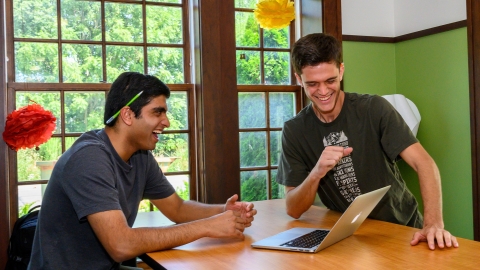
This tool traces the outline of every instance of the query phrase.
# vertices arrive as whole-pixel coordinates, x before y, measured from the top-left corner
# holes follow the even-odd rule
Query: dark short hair
[[[302,75],[302,69],[307,66],[314,66],[323,63],[330,63],[334,62],[339,68],[342,61],[342,51],[340,42],[334,37],[330,35],[322,33],[314,33],[305,36],[296,41],[292,49],[291,60],[294,70],[298,75]]]
[[[136,100],[129,105],[130,109],[134,112],[136,118],[141,117],[141,109],[149,103],[155,97],[163,95],[168,99],[170,96],[170,89],[160,80],[154,76],[150,75],[146,75],[136,72],[124,72],[118,76],[118,78],[113,82],[106,98],[104,116],[104,123],[108,126],[114,126],[118,117],[108,124],[105,122],[122,108],[136,95],[141,91],[144,91]]]

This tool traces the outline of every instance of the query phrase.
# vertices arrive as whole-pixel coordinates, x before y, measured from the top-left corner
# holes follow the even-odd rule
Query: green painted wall
[[[396,90],[395,63],[395,44],[355,42],[343,42],[343,56],[345,68],[344,79],[344,87],[346,91],[360,93],[365,93],[383,95],[394,94]]]
[[[355,42],[343,42],[344,49],[345,75],[344,87],[346,91],[384,95],[397,93],[404,95],[414,102],[418,108],[422,118],[417,136],[421,143],[434,159],[438,165],[442,178],[444,220],[446,228],[454,235],[473,240],[473,219],[470,126],[467,36],[466,27],[455,30],[394,44]],[[421,199],[416,173],[402,161],[399,166],[409,187],[417,197]]]

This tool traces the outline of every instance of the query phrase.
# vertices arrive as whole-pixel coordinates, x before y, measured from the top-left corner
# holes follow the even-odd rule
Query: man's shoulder
[[[388,104],[388,101],[382,97],[378,95],[372,94],[361,94],[357,93],[345,92],[345,99],[350,105],[357,109],[364,110],[376,109],[381,108],[386,104]]]
[[[93,130],[84,133],[79,137],[65,153],[63,153],[60,159],[65,161],[71,159],[73,155],[76,157],[81,156],[84,160],[88,155],[88,159],[93,159],[98,156],[99,157],[101,156],[101,152],[108,152],[108,148],[105,141],[101,137],[98,130]]]
[[[375,102],[382,98],[381,96],[374,94],[364,94],[352,92],[345,92],[345,99],[354,102]]]
[[[107,146],[102,136],[101,130],[94,130],[83,133],[76,141],[75,141],[71,148],[78,150],[85,147],[90,146],[98,146],[103,147]]]
[[[309,119],[312,115],[311,116],[312,111],[312,107],[311,105],[307,105],[297,114],[285,122],[285,126],[294,126],[299,125],[303,123]]]

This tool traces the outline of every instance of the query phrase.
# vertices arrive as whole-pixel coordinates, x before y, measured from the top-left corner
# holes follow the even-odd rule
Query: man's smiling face
[[[154,98],[144,107],[142,108],[140,117],[135,119],[133,123],[133,136],[130,137],[134,142],[137,146],[138,149],[147,150],[154,150],[158,141],[158,135],[163,132],[164,129],[169,127],[170,123],[167,114],[167,109],[166,96],[162,95]]]
[[[312,102],[317,115],[323,122],[332,122],[338,115],[340,113],[343,102],[344,93],[340,88],[340,83],[343,77],[344,67],[342,63],[339,68],[334,62],[329,63],[323,63],[313,66],[307,66],[302,69],[302,75],[294,74],[303,87],[307,96]]]

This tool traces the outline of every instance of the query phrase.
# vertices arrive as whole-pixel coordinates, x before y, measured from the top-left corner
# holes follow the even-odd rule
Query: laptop
[[[252,247],[257,248],[272,249],[301,252],[315,253],[328,247],[352,235],[364,221],[386,193],[390,189],[390,185],[385,187],[357,196],[336,223],[331,230],[312,228],[308,228],[296,227],[253,243]]]

